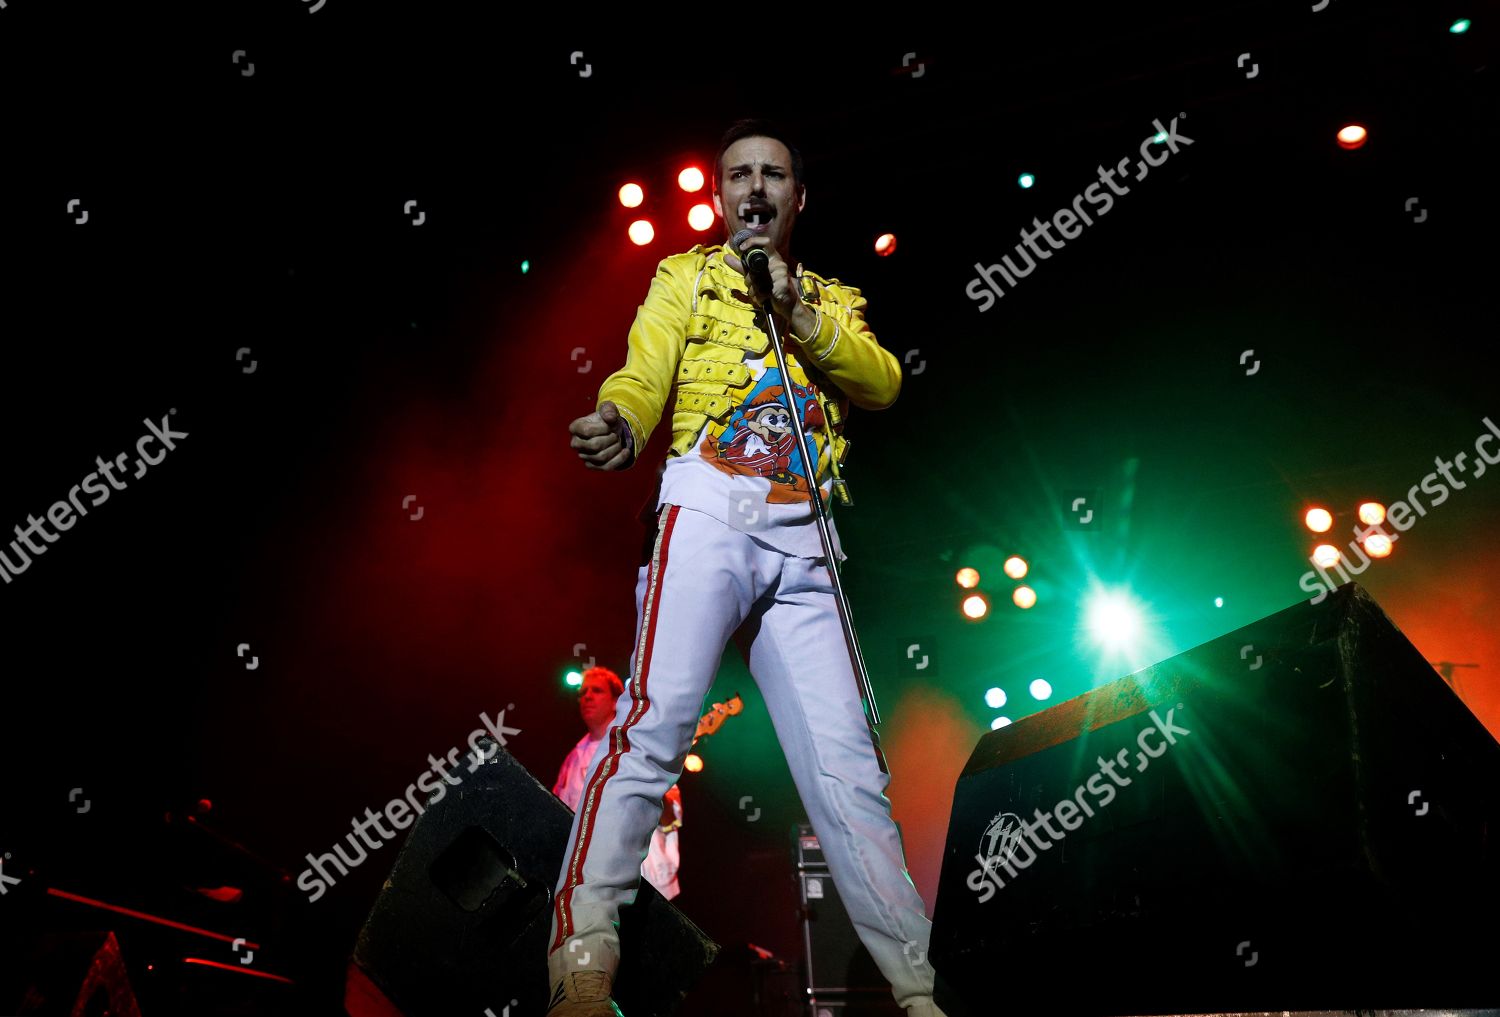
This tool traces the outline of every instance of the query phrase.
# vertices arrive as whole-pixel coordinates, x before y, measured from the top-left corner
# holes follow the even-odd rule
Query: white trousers
[[[930,1002],[935,973],[926,959],[931,925],[906,868],[901,842],[885,792],[890,780],[878,742],[865,717],[824,560],[786,555],[711,516],[675,505],[662,505],[650,560],[641,567],[636,590],[637,636],[625,690],[575,816],[553,904],[548,963],[553,982],[572,970],[616,970],[619,962],[618,907],[634,901],[646,846],[661,813],[663,796],[680,774],[726,642],[735,637],[764,699],[797,788],[851,921],[902,1006]]]

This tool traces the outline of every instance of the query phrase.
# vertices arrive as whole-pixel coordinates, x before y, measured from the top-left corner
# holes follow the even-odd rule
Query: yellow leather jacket
[[[722,423],[754,384],[744,360],[747,350],[759,356],[769,350],[770,338],[758,327],[745,276],[725,263],[723,245],[700,246],[662,260],[629,333],[626,364],[603,381],[597,402],[613,401],[629,427],[637,459],[671,399],[673,440],[669,456],[687,452],[709,417]],[[858,289],[800,270],[802,299],[822,313],[817,334],[806,338],[783,334],[786,347],[821,390],[827,439],[817,473],[820,479],[831,464],[835,474],[846,456],[849,442],[841,433],[848,402],[863,409],[882,410],[896,401],[903,377],[896,357],[879,345],[862,315],[867,302]]]

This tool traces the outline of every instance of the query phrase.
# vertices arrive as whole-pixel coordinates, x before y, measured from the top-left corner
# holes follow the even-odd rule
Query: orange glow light
[[[691,193],[701,190],[705,182],[704,173],[696,167],[689,167],[682,170],[678,176],[678,185],[683,191]]]
[[[701,757],[694,753],[690,753],[686,758],[684,762],[684,768],[689,772],[697,773],[702,771],[704,765]]]
[[[1319,533],[1327,532],[1331,528],[1333,520],[1331,514],[1324,508],[1312,508],[1305,514],[1305,523],[1311,531]]]
[[[1384,534],[1371,534],[1364,539],[1364,548],[1371,558],[1384,558],[1390,556],[1392,549],[1392,539]]]
[[[1312,556],[1315,564],[1322,568],[1328,568],[1338,563],[1340,559],[1340,554],[1337,548],[1328,544],[1320,544],[1315,548]]]
[[[971,589],[977,586],[980,580],[980,576],[977,570],[967,567],[959,569],[955,577],[958,585],[966,589]]]
[[[1015,605],[1023,609],[1029,609],[1036,603],[1037,599],[1035,591],[1028,586],[1023,585],[1016,588],[1013,594],[1013,601]]]
[[[639,207],[644,199],[644,192],[642,187],[635,183],[627,183],[620,188],[618,194],[620,203],[627,208]]]
[[[1019,556],[1011,556],[1006,561],[1004,565],[1005,574],[1010,578],[1018,580],[1024,577],[1027,573],[1029,569],[1028,563],[1024,559]]]
[[[989,605],[984,595],[976,594],[964,599],[962,609],[966,617],[976,620],[982,618],[988,613]]]
[[[1366,142],[1368,135],[1367,131],[1363,126],[1356,124],[1350,124],[1340,129],[1337,135],[1338,145],[1347,150],[1359,149]]]
[[[1377,525],[1383,522],[1386,516],[1385,506],[1377,502],[1366,502],[1359,505],[1358,516],[1361,521],[1368,525]]]

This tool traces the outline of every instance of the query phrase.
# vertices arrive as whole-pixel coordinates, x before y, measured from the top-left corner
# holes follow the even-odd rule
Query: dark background
[[[474,729],[480,712],[507,709],[511,751],[547,787],[582,728],[562,674],[587,656],[623,672],[631,649],[638,510],[667,439],[660,428],[640,468],[608,477],[582,469],[565,443],[568,421],[591,411],[659,258],[722,237],[688,230],[676,170],[710,163],[719,132],[737,116],[771,115],[803,139],[809,199],[793,250],[813,270],[861,287],[874,333],[907,367],[897,405],[850,420],[853,509],[839,514],[848,589],[873,675],[912,877],[931,907],[956,773],[991,718],[1038,711],[1026,683],[1045,676],[1061,700],[1295,603],[1312,542],[1299,519],[1312,503],[1335,509],[1342,544],[1359,499],[1394,500],[1500,418],[1495,372],[1495,5],[1310,3],[1008,11],[1003,19],[860,31],[876,14],[789,8],[684,12],[666,39],[657,10],[617,11],[618,31],[582,11],[549,25],[407,5],[278,2],[152,7],[11,1],[0,17],[3,435],[0,526],[24,525],[165,415],[190,436],[161,464],[93,510],[0,592],[4,746],[0,846],[51,886],[184,917],[181,887],[235,883],[181,820],[204,797],[213,826],[293,875]],[[796,954],[788,832],[801,810],[753,682],[731,649],[709,700],[743,693],[748,709],[701,747],[706,771],[686,778],[681,907],[716,939]],[[1493,732],[1500,732],[1495,528],[1500,482],[1480,479],[1422,519],[1360,580],[1430,661],[1464,662],[1455,688]],[[984,314],[964,293],[977,264],[998,261],[1035,217],[1049,216],[1173,117],[1192,140]],[[247,923],[269,943],[266,967],[297,977],[324,1003],[396,850],[392,845],[311,905],[298,895]],[[1102,657],[1078,630],[1089,589],[1126,585],[1150,608],[1149,637],[1125,655]],[[641,181],[657,240],[632,247],[615,190]],[[995,610],[980,624],[961,618],[953,573],[978,566]],[[998,563],[1014,552],[1030,559],[1038,607],[1018,611]],[[1100,526],[1070,527],[1071,492],[1097,492]],[[196,904],[190,921],[223,930],[244,926],[229,906]],[[1344,152],[1333,135],[1350,121],[1370,128],[1364,148]],[[932,667],[915,672],[903,648],[929,649]],[[871,245],[889,230],[899,248],[881,259]],[[991,685],[1011,697],[1003,711],[984,706]]]

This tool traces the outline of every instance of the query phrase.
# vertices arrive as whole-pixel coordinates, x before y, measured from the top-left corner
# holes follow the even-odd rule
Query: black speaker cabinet
[[[798,875],[808,993],[817,996],[853,991],[879,992],[889,996],[889,986],[859,939],[830,874],[825,870],[801,870]]]
[[[809,824],[801,824],[796,830],[795,867],[803,941],[802,969],[808,1017],[903,1017],[905,1010],[896,1006],[889,985],[858,936],[825,861],[816,835]]]
[[[1500,1002],[1500,746],[1362,589],[1350,583],[1316,604],[1306,602],[982,737],[957,784],[934,918],[931,957],[938,973],[936,1001],[952,1017],[999,1013],[1142,1014],[1381,1008],[1484,1008]]]
[[[552,898],[573,814],[504,750],[482,738],[478,748],[491,756],[469,773],[467,763],[452,771],[463,781],[426,809],[415,824],[359,936],[353,960],[370,981],[405,1017],[451,1017],[455,1014],[540,1015],[547,1005],[546,955]],[[643,880],[634,904],[620,910],[621,964],[613,992],[623,1011],[633,1016],[669,1015],[716,955],[718,946]],[[368,987],[363,987],[357,997],[369,999]]]

